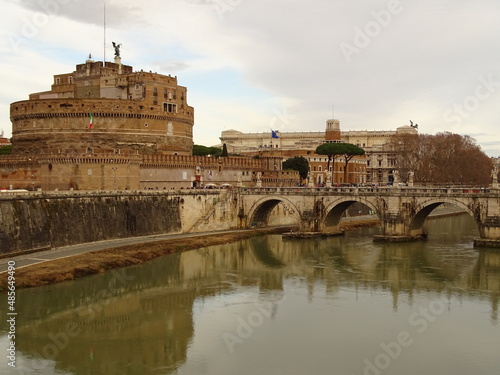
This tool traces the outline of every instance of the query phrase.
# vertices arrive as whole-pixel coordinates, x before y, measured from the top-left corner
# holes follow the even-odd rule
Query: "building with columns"
[[[417,134],[417,129],[408,125],[399,127],[394,131],[341,131],[339,120],[331,119],[326,121],[325,131],[309,132],[276,132],[279,138],[274,140],[270,133],[245,133],[235,130],[222,131],[220,139],[222,144],[226,144],[228,152],[246,155],[269,153],[273,149],[275,156],[279,150],[285,159],[291,156],[304,156],[309,160],[312,173],[316,172],[315,184],[320,184],[326,181],[326,174],[324,170],[327,161],[326,157],[314,154],[316,147],[325,142],[339,142],[350,143],[364,149],[366,153],[366,159],[357,158],[352,160],[354,170],[350,172],[357,174],[347,181],[342,177],[344,174],[342,157],[336,158],[332,171],[333,175],[333,182],[346,183],[386,184],[392,182],[393,178],[392,172],[395,167],[395,156],[390,147],[391,138],[398,134]],[[365,177],[361,178],[362,173]]]

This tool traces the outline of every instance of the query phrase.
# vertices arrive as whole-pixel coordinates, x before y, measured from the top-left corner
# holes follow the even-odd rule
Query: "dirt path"
[[[101,243],[86,244],[70,247],[65,250],[58,249],[6,259],[2,260],[3,268],[7,269],[7,263],[12,260],[16,261],[15,282],[16,288],[36,287],[56,283],[103,272],[112,269],[140,264],[158,257],[183,251],[196,249],[207,246],[224,244],[263,235],[281,233],[290,230],[289,226],[264,229],[219,232],[212,234],[169,235],[164,238],[144,239],[130,239],[131,243],[124,245],[113,245],[113,241],[105,241]],[[351,230],[361,227],[378,225],[378,220],[360,220],[346,222],[341,225],[344,230]],[[8,278],[6,273],[0,273],[0,291],[5,292]],[[93,247],[102,248],[92,250]],[[31,259],[35,263],[29,263]]]

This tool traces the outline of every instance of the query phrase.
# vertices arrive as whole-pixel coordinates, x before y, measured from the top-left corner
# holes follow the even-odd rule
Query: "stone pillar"
[[[121,57],[117,56],[115,56],[114,61],[116,65],[117,63],[118,67],[118,74],[122,74],[122,70]]]
[[[486,218],[485,222],[480,224],[479,229],[481,237],[474,240],[474,246],[481,247],[500,248],[500,216],[490,216]]]
[[[407,242],[419,240],[424,239],[425,235],[421,229],[410,231],[409,227],[409,223],[398,213],[386,213],[382,219],[383,234],[374,236],[374,241],[385,242]]]

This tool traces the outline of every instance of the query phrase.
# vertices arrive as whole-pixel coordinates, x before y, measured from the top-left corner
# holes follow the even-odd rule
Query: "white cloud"
[[[326,119],[332,116],[332,105],[343,129],[394,129],[412,120],[420,125],[420,132],[431,133],[441,129],[467,134],[486,134],[476,139],[490,155],[500,156],[500,139],[495,128],[500,116],[494,108],[500,94],[495,91],[457,124],[444,120],[446,111],[473,95],[479,78],[491,76],[500,83],[499,56],[496,46],[500,31],[497,25],[500,9],[494,0],[466,1],[365,0],[353,2],[334,2],[327,0],[230,0],[147,0],[140,2],[129,0],[107,0],[107,59],[112,58],[111,40],[122,43],[122,60],[136,69],[153,70],[159,73],[177,75],[180,84],[189,87],[188,103],[195,107],[195,142],[218,143],[219,131],[229,126],[242,131],[266,131],[276,111],[287,112],[286,121],[278,124],[279,130],[323,130]],[[30,92],[49,89],[53,74],[70,71],[91,52],[99,60],[103,54],[103,2],[76,0],[16,1],[4,1],[10,16],[1,26],[3,38],[0,42],[5,79],[10,85],[0,90],[1,127],[7,131],[9,102],[26,98]],[[20,32],[25,20],[47,12],[39,4],[58,1],[59,7],[49,15],[50,21],[31,38],[26,51],[15,54],[8,50],[6,35]],[[344,43],[354,45],[358,30],[370,33],[367,43],[348,59],[340,46]]]

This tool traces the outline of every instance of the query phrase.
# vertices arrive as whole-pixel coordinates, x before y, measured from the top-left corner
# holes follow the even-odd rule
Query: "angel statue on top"
[[[114,46],[115,53],[115,57],[120,57],[120,48],[122,44],[118,44],[114,42],[112,42],[113,48]]]

